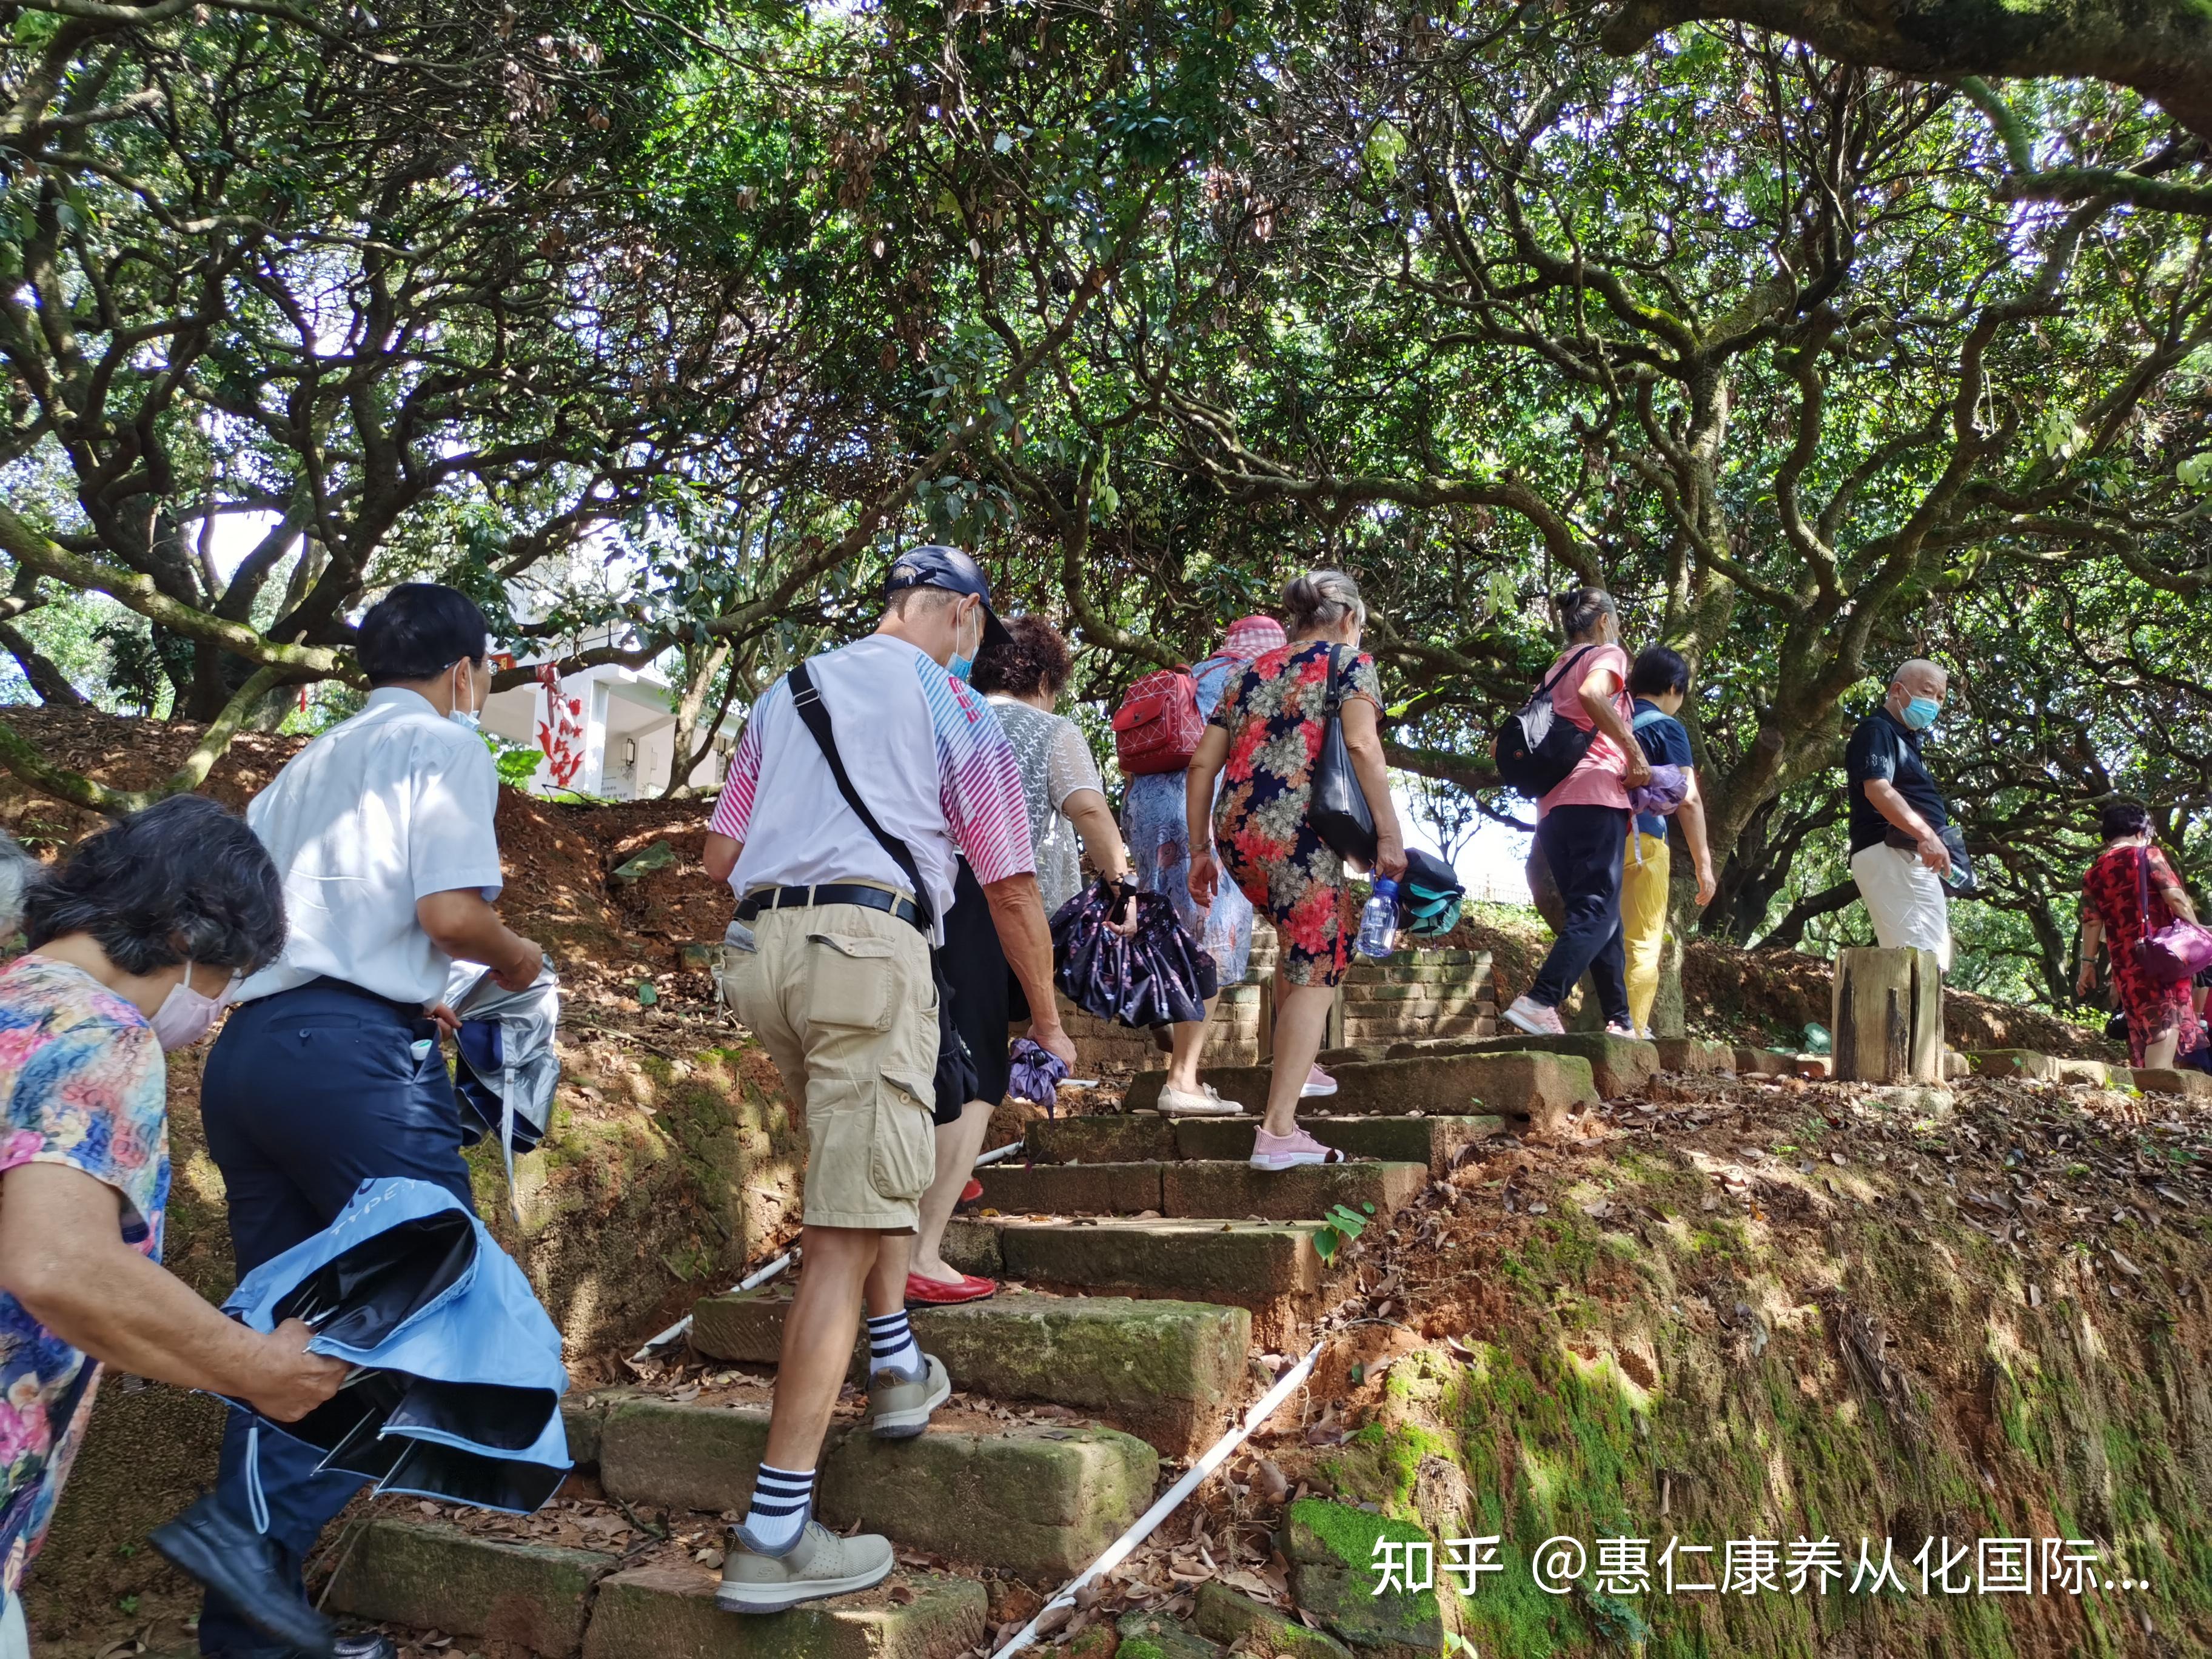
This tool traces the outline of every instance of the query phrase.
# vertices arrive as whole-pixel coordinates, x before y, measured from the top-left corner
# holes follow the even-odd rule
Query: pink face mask
[[[192,965],[188,960],[184,978],[169,992],[151,1018],[150,1024],[157,1041],[165,1052],[188,1047],[204,1037],[222,1009],[223,999],[209,997],[192,989],[191,980]]]

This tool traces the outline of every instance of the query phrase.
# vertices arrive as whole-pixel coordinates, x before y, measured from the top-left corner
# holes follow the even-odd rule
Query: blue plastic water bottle
[[[1393,879],[1380,877],[1373,883],[1373,894],[1363,911],[1356,948],[1359,955],[1377,959],[1390,954],[1395,947],[1398,918],[1397,884]]]

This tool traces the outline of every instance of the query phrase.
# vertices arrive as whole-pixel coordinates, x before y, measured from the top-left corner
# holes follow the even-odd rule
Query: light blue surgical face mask
[[[954,678],[964,683],[969,679],[973,666],[973,656],[962,650],[957,642],[955,652],[947,665],[947,672]],[[980,649],[980,627],[979,623],[979,643],[976,648]],[[980,606],[977,613],[980,617]]]
[[[1910,700],[1901,713],[1900,719],[1908,728],[1916,732],[1925,731],[1934,725],[1940,713],[1941,703],[1934,699],[1918,696]]]
[[[460,699],[465,693],[461,687],[456,687],[455,704],[447,716],[450,720],[469,732],[475,732],[480,730],[481,706],[476,710],[464,709],[460,705]],[[472,684],[472,674],[465,664],[459,665],[463,678],[462,684],[464,687]]]

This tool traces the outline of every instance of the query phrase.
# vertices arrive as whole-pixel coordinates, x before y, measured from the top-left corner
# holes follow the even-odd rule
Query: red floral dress
[[[2136,962],[2134,946],[2140,939],[2169,925],[2179,915],[2172,897],[2186,892],[2160,848],[2149,847],[2148,872],[2138,871],[2145,850],[2133,842],[2107,847],[2084,874],[2085,911],[2094,915],[2103,927],[2115,981],[2127,1020],[2131,1064],[2141,1066],[2147,1045],[2170,1034],[2177,1036],[2176,1055],[2191,1054],[2206,1042],[2204,1030],[2192,1008],[2190,981],[2161,984],[2143,972]],[[2146,928],[2142,913],[2141,893],[2147,872],[2151,917]]]
[[[1303,641],[1264,653],[1246,665],[1216,708],[1208,723],[1224,727],[1231,738],[1224,782],[1215,809],[1215,839],[1224,869],[1255,908],[1268,915],[1277,931],[1282,973],[1291,985],[1335,986],[1348,967],[1357,927],[1339,855],[1322,843],[1308,821],[1313,769],[1324,740],[1331,646],[1325,641]],[[1340,693],[1346,701],[1362,696],[1382,710],[1379,676],[1371,656],[1342,653]]]

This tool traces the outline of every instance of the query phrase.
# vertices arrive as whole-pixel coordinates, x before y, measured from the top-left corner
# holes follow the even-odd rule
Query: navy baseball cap
[[[973,594],[981,599],[984,619],[983,646],[1012,644],[1012,636],[991,607],[989,580],[977,562],[963,550],[940,544],[928,544],[909,550],[895,559],[884,578],[885,599],[901,592],[919,587],[934,587],[964,595]]]

